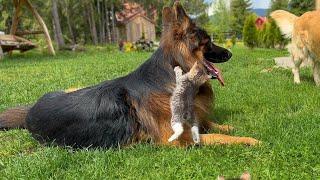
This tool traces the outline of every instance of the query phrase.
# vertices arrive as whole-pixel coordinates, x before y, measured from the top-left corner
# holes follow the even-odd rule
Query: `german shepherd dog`
[[[175,3],[172,8],[166,7],[163,11],[163,22],[164,28],[160,46],[151,58],[130,74],[113,80],[107,81],[95,86],[86,88],[69,93],[61,92],[48,93],[41,98],[31,108],[14,108],[3,113],[0,117],[0,124],[1,128],[20,127],[25,127],[31,132],[34,138],[43,143],[51,143],[63,146],[70,146],[75,148],[92,147],[98,147],[107,148],[120,146],[121,147],[144,141],[151,141],[159,145],[169,144],[168,140],[173,132],[170,125],[171,114],[170,107],[170,98],[175,86],[175,80],[174,67],[179,66],[187,73],[195,62],[207,63],[206,70],[211,73],[212,68],[208,68],[208,63],[222,63],[230,59],[232,55],[229,51],[213,44],[206,32],[195,25],[187,15],[180,3]],[[206,132],[216,126],[216,125],[206,119],[212,104],[214,96],[211,85],[207,82],[205,85],[201,86],[195,100],[195,110],[200,120],[200,132]],[[219,134],[202,134],[200,138],[202,143],[206,145],[219,143],[224,144],[244,144],[253,145],[259,142],[253,138],[241,137],[235,137]],[[186,130],[179,139],[170,144],[179,146],[192,145],[193,141],[190,130]]]
[[[294,83],[300,84],[300,72],[299,74],[301,63],[310,59],[313,65],[313,74],[314,80],[317,86],[320,86],[320,31],[320,10],[307,12],[299,17],[286,11],[282,10],[278,10],[271,13],[271,17],[275,20],[283,34],[290,38],[291,38],[291,44],[287,47],[290,52],[292,60],[295,65],[292,70],[294,77]]]

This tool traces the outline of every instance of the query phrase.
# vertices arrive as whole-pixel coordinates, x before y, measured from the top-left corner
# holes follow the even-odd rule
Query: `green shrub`
[[[234,46],[235,46],[237,42],[237,38],[235,34],[233,36],[232,34],[231,41],[233,45]]]
[[[263,29],[262,30],[258,30],[258,35],[259,47],[270,48],[278,48],[283,49],[285,46],[287,42],[283,35],[281,34],[280,30],[276,24],[272,19],[268,19],[270,20],[265,24]]]
[[[259,43],[258,42],[258,35],[257,33],[258,31],[255,24],[256,18],[257,18],[256,15],[252,14],[246,18],[245,23],[243,29],[243,38],[244,44],[250,48],[252,48],[257,47]]]

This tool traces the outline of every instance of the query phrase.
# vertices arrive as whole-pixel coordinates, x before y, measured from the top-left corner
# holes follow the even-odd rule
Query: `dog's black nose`
[[[228,60],[232,57],[232,53],[229,51],[227,51],[225,59],[226,58]]]

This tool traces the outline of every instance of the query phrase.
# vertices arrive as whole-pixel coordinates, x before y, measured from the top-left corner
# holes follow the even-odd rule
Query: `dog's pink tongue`
[[[221,70],[213,65],[211,62],[210,64],[214,70],[215,71],[216,71],[217,78],[221,85],[224,86],[225,86],[225,82],[223,77],[222,74]]]

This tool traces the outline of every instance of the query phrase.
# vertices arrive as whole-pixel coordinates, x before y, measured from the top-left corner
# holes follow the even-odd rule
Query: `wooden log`
[[[14,34],[18,36],[31,35],[44,34],[44,32],[40,30],[36,31],[31,31],[25,30],[27,31],[18,31]]]
[[[33,15],[37,20],[39,24],[43,30],[45,35],[45,38],[47,42],[48,48],[50,54],[55,55],[55,51],[53,47],[52,41],[47,27],[41,16],[39,14],[29,1],[30,0],[20,0],[24,2],[27,7],[32,13]]]
[[[14,14],[12,21],[12,25],[11,27],[10,34],[14,35],[16,33],[19,21],[20,13],[21,11],[22,1],[16,0],[12,1],[14,2],[15,9]]]

